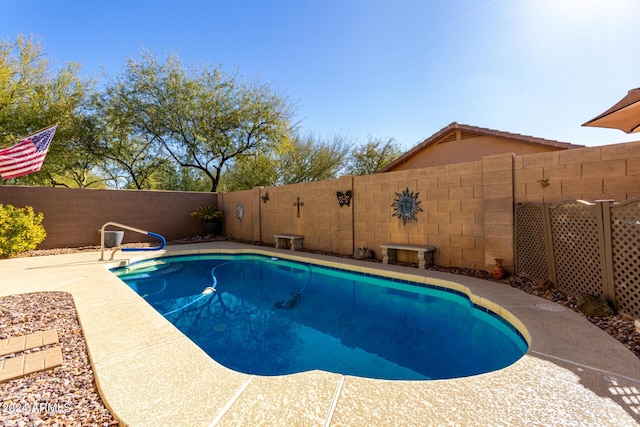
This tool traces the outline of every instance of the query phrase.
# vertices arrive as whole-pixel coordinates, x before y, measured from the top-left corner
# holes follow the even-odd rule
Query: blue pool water
[[[497,315],[472,303],[466,295],[439,287],[414,284],[308,264],[257,255],[212,254],[159,258],[111,270],[214,359],[230,369],[251,374],[266,375],[281,375],[317,369],[349,375],[383,379],[442,379],[468,376],[500,369],[517,361],[527,350],[527,343],[516,329]]]

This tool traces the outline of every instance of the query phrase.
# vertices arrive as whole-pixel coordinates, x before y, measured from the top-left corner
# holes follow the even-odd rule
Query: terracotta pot
[[[495,265],[492,271],[492,276],[493,274],[494,279],[498,280],[502,279],[505,275],[505,271],[502,265],[503,260],[501,259],[495,259],[496,264]]]

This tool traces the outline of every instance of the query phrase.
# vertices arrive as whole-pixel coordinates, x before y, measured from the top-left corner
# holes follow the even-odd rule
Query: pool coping
[[[236,425],[460,425],[572,425],[640,425],[640,360],[623,345],[572,310],[553,311],[554,304],[509,286],[474,278],[426,270],[227,242],[170,246],[159,252],[117,254],[114,262],[97,261],[100,255],[94,252],[31,258],[19,258],[0,261],[3,273],[0,295],[54,290],[70,292],[73,296],[100,392],[106,405],[124,425],[179,425],[187,420],[191,426]],[[470,291],[472,302],[489,308],[518,327],[531,345],[527,354],[515,364],[498,371],[461,379],[422,381],[395,381],[367,379],[319,371],[276,377],[260,377],[232,371],[216,363],[106,268],[158,256],[222,251],[271,255],[341,268],[347,265],[357,271],[446,286],[465,292]]]

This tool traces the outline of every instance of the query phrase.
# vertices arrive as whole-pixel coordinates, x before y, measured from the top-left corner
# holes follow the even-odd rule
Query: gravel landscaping
[[[554,288],[547,288],[532,280],[521,276],[509,276],[499,281],[494,279],[489,272],[452,268],[447,268],[435,266],[434,270],[444,271],[456,274],[469,275],[486,280],[494,281],[520,289],[525,292],[535,295],[566,307],[575,311],[603,330],[611,335],[628,348],[640,359],[640,334],[635,329],[634,324],[634,320],[620,314],[604,317],[587,316],[577,309],[577,298],[573,296],[568,296]]]
[[[75,307],[71,294],[63,292],[41,292],[0,297],[0,340],[50,329],[57,329],[59,341],[56,345],[61,347],[63,358],[62,366],[17,378],[0,384],[0,426],[115,426],[119,425],[104,405],[97,390],[94,375],[91,367],[83,334],[77,319]],[[53,345],[26,350],[20,353],[29,353],[45,349]],[[10,354],[0,357],[0,361],[15,356]]]

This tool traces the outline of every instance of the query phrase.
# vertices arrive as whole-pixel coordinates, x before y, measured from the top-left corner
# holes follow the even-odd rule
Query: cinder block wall
[[[13,205],[17,207],[32,206],[36,212],[42,212],[44,216],[43,224],[47,233],[47,238],[37,247],[41,249],[64,247],[76,247],[100,244],[100,240],[97,232],[105,222],[116,222],[147,231],[158,233],[169,239],[176,239],[204,233],[204,226],[201,220],[191,217],[190,213],[200,205],[217,205],[217,195],[213,193],[129,190],[85,189],[13,186],[0,186],[0,203]],[[125,231],[124,242],[154,241],[155,239],[129,231]]]
[[[436,247],[435,262],[440,265],[491,270],[496,258],[501,258],[506,269],[513,272],[514,258],[514,202],[558,202],[571,199],[593,200],[610,199],[621,201],[640,196],[640,142],[516,156],[511,153],[487,156],[477,161],[363,176],[347,176],[332,180],[265,188],[222,194],[155,191],[75,189],[34,187],[0,186],[0,202],[23,206],[29,205],[44,213],[48,236],[40,248],[92,245],[98,242],[96,231],[105,222],[114,221],[165,235],[169,239],[203,234],[203,223],[189,215],[196,207],[207,204],[217,205],[225,212],[224,231],[235,238],[273,244],[273,235],[283,233],[304,235],[305,248],[351,255],[356,247],[369,247],[380,258],[380,244],[388,242],[431,245]],[[392,203],[404,189],[416,195],[423,211],[417,213],[418,220],[405,223],[393,215]],[[351,205],[340,206],[335,192],[344,192],[353,191]],[[140,236],[127,232],[124,241],[141,241]],[[412,253],[400,254],[400,260],[416,261]],[[242,205],[242,219],[237,213]]]
[[[483,161],[478,161],[444,166],[440,166],[359,177],[354,177],[355,247],[370,247],[379,255],[380,244],[389,242],[428,245],[436,246],[437,250],[433,257],[436,264],[447,266],[454,266],[485,269],[485,257],[483,201]],[[407,190],[413,194],[418,193],[418,200],[423,211],[416,214],[418,221],[410,221],[404,224],[402,220],[392,216],[393,210],[391,206],[398,195]],[[400,252],[399,260],[414,261],[415,254]]]
[[[273,243],[273,233],[292,233],[304,235],[306,248],[349,254],[357,247],[369,247],[380,257],[380,244],[388,242],[432,245],[436,247],[435,262],[440,265],[490,270],[498,257],[503,260],[503,266],[511,272],[514,266],[514,202],[534,201],[554,203],[571,199],[593,200],[608,199],[623,201],[640,195],[640,142],[516,156],[511,153],[488,156],[479,161],[362,176],[345,177],[335,180],[258,189],[223,195],[225,211],[234,211],[236,202],[244,200],[245,215],[251,205],[252,224],[239,228],[240,221],[228,217],[230,234],[244,239]],[[406,189],[417,196],[423,211],[417,214],[418,222],[411,221],[406,224],[394,217],[391,205],[399,193]],[[351,206],[340,207],[335,196],[336,191],[345,192],[350,189],[354,192]],[[415,254],[400,252],[399,259],[416,262]],[[298,218],[296,203],[298,196],[303,204]],[[260,200],[268,193],[269,199],[266,203]]]
[[[225,232],[235,238],[246,240],[274,243],[273,234],[300,234],[305,236],[304,244],[305,248],[348,254],[353,252],[353,209],[347,205],[340,208],[335,192],[352,190],[352,176],[346,176],[339,179],[266,188],[256,188],[251,190],[219,194],[219,204],[225,213]],[[242,204],[244,214],[242,219],[237,217],[238,204]]]
[[[225,212],[225,231],[233,237],[241,239],[274,243],[273,235],[283,233],[304,235],[305,248],[351,255],[356,247],[370,247],[380,259],[380,245],[387,242],[428,245],[438,248],[433,258],[438,265],[485,269],[493,268],[495,258],[502,258],[507,269],[513,267],[513,154],[490,156],[481,161],[363,176],[346,176],[339,179],[219,194],[219,204]],[[405,225],[401,219],[393,216],[392,204],[404,190],[416,196],[422,210],[416,214],[418,221],[408,221]],[[345,193],[350,190],[354,193],[350,205],[340,206],[336,192]],[[399,252],[399,260],[416,262],[416,254],[409,252]],[[237,210],[239,203],[242,207],[243,217],[238,219]]]
[[[503,259],[503,265],[506,270],[513,272],[515,263],[514,236],[514,186],[513,182],[514,166],[514,154],[507,154],[490,156],[483,158],[483,194],[484,252],[484,262],[487,267],[495,265],[496,259]]]
[[[218,207],[224,211],[224,233],[238,239],[249,241],[261,241],[260,234],[260,225],[259,221],[260,217],[259,192],[260,189],[256,188],[251,190],[241,191],[229,193],[218,193]]]
[[[619,202],[640,196],[640,141],[603,146],[577,149],[541,154],[519,156],[515,158],[515,169],[514,184],[516,202],[534,202],[557,203],[562,201],[575,199],[589,201],[611,199]]]

